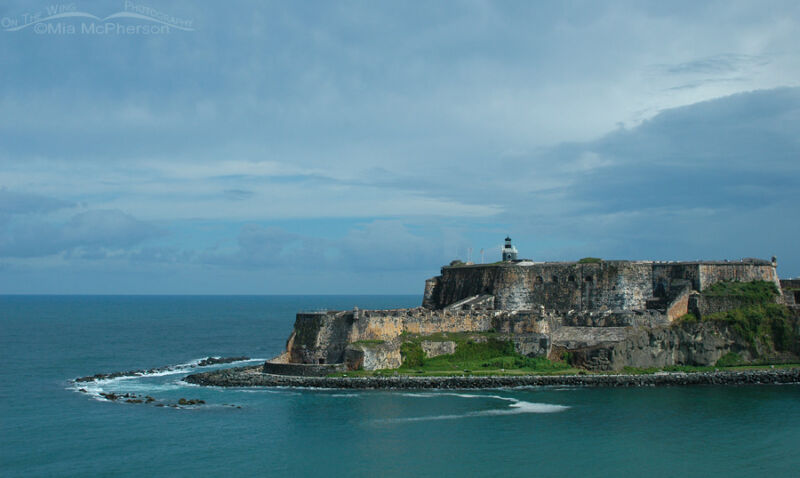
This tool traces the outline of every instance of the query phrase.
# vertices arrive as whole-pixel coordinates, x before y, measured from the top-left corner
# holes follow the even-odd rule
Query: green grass
[[[589,257],[585,257],[577,261],[580,264],[599,263],[603,262],[601,258]]]
[[[416,336],[406,335],[407,341],[401,345],[401,354],[403,361],[397,373],[434,375],[439,374],[459,374],[468,373],[472,374],[523,373],[549,373],[569,370],[570,366],[563,362],[554,362],[544,358],[534,358],[522,356],[516,352],[514,345],[511,341],[498,339],[493,331],[478,334],[456,333],[443,333],[426,336]],[[455,353],[429,358],[425,357],[421,345],[421,341],[452,341],[456,343]],[[474,341],[476,335],[483,335],[487,340]]]
[[[354,345],[367,345],[365,346],[374,345],[378,345],[383,344],[387,341],[384,340],[376,339],[368,339],[364,340],[360,340],[352,343]]]
[[[425,355],[419,342],[405,342],[401,344],[400,352],[402,359],[402,363],[401,368],[412,368],[423,367],[425,360]]]
[[[677,318],[677,321],[681,323],[696,323],[699,321],[698,320],[697,316],[692,313],[688,313]]]
[[[754,304],[761,304],[769,302],[774,302],[779,293],[778,289],[774,283],[765,281],[739,282],[726,282],[717,282],[702,292],[703,295],[709,297],[733,297]]]
[[[734,352],[728,352],[728,353],[719,358],[714,366],[721,367],[730,367],[743,365],[744,361],[740,355]]]
[[[798,338],[792,325],[789,312],[786,306],[779,304],[770,303],[761,305],[754,305],[713,314],[703,318],[704,321],[714,321],[728,324],[738,334],[755,348],[759,342],[766,346],[771,346],[780,351],[790,350],[797,342]]]

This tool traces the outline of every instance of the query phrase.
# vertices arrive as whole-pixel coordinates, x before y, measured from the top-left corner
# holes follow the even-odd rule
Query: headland
[[[640,375],[626,372],[645,369],[657,370],[773,364],[800,363],[800,280],[779,280],[776,261],[748,258],[732,261],[631,261],[588,258],[573,262],[539,262],[517,258],[517,252],[507,237],[500,263],[474,264],[455,261],[441,269],[441,275],[426,280],[421,306],[413,309],[314,311],[299,312],[283,353],[265,363],[260,370],[208,372],[186,378],[193,383],[227,386],[231,384],[311,386],[373,388],[409,386],[447,388],[456,382],[462,386],[519,386],[527,384],[588,384],[736,383],[797,381],[797,371],[767,370],[724,372],[698,370],[694,373]]]

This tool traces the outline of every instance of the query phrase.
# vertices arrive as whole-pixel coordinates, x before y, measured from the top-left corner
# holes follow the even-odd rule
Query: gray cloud
[[[110,210],[90,210],[72,216],[66,223],[59,224],[38,219],[11,222],[0,234],[0,257],[40,257],[62,253],[67,253],[89,259],[100,259],[106,257],[105,249],[129,248],[151,238],[159,236],[162,232],[157,228],[120,211]]]
[[[731,73],[755,66],[762,66],[768,64],[770,61],[762,56],[730,53],[725,53],[684,62],[668,65],[659,65],[658,69],[667,74],[724,74]]]
[[[328,270],[367,271],[418,270],[442,263],[446,258],[440,241],[414,233],[400,220],[375,220],[350,229],[345,236],[337,239],[316,237],[294,233],[279,227],[265,227],[253,224],[244,225],[239,232],[236,251],[208,251],[199,257],[200,262],[222,266],[253,268],[270,268],[303,267],[313,273]]]
[[[17,192],[11,191],[5,188],[0,188],[0,215],[9,214],[36,214],[49,212],[76,206],[71,202],[35,194]]]
[[[252,198],[254,196],[254,192],[249,190],[237,189],[228,189],[224,191],[225,198],[236,201],[240,201]]]
[[[190,34],[100,39],[77,35],[44,37],[6,32],[0,47],[4,78],[0,85],[0,184],[26,193],[0,192],[0,257],[15,268],[35,264],[46,278],[47,263],[66,268],[92,262],[84,277],[99,278],[100,268],[151,277],[150,270],[178,271],[200,291],[236,290],[227,273],[239,274],[241,283],[261,283],[260,269],[284,271],[273,280],[281,282],[295,270],[293,290],[303,290],[309,269],[324,292],[323,277],[345,291],[347,279],[382,270],[361,283],[368,290],[383,276],[408,276],[407,290],[420,286],[416,267],[432,271],[472,245],[475,255],[510,232],[526,255],[541,259],[569,259],[589,255],[671,259],[718,254],[757,255],[761,248],[788,258],[796,233],[798,125],[797,89],[769,90],[784,85],[799,85],[800,2],[778,0],[766,8],[756,3],[720,0],[707,3],[620,2],[471,2],[458,9],[423,3],[241,3],[204,8],[188,1],[170,3],[170,13],[193,19],[199,28]],[[27,1],[4,2],[8,16],[30,10]],[[162,223],[173,235],[161,237],[151,221]]]

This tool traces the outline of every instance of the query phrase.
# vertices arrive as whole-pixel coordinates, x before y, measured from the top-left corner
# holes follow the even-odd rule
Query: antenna
[[[481,264],[484,264],[484,249],[482,248],[480,249],[481,259]]]
[[[468,253],[467,262],[471,262],[471,260],[472,250],[473,250],[470,246],[468,249]]]

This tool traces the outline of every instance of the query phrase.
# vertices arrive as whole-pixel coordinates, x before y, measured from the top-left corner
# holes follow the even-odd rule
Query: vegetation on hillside
[[[726,297],[735,298],[746,306],[703,316],[701,321],[723,323],[729,325],[731,329],[750,344],[754,351],[761,345],[780,351],[794,351],[798,342],[796,327],[786,306],[774,302],[779,293],[774,283],[763,281],[751,282],[718,282],[701,293],[707,297]],[[697,317],[690,313],[681,317],[679,322],[692,323],[699,321]]]
[[[478,334],[452,333],[424,336],[405,336],[406,340],[401,346],[402,365],[398,371],[405,373],[438,373],[467,372],[471,373],[513,371],[532,373],[551,373],[571,369],[567,363],[558,361],[554,362],[542,357],[526,357],[516,352],[513,342],[499,338],[492,331]],[[455,353],[426,358],[421,345],[422,341],[453,341],[456,345]],[[480,341],[476,340],[477,336],[481,337]]]
[[[363,339],[365,340],[361,340],[354,342],[353,341],[353,345],[365,345],[363,346],[380,345],[386,343],[386,341],[385,340],[377,339]]]
[[[727,281],[716,283],[702,292],[702,295],[709,297],[730,297],[756,304],[762,304],[775,301],[775,298],[780,294],[774,282],[761,281],[743,282],[734,282]]]

